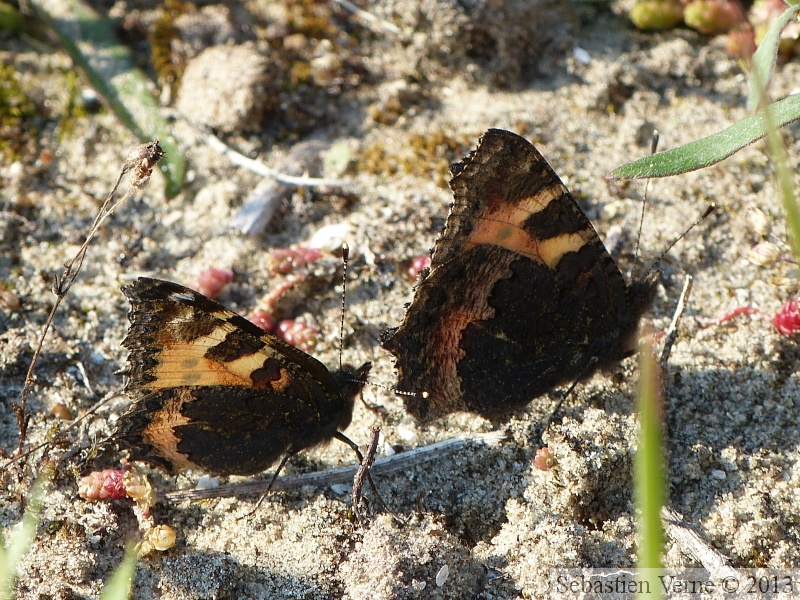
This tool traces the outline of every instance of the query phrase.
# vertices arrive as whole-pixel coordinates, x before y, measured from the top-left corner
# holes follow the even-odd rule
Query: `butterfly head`
[[[343,409],[339,413],[337,423],[337,430],[344,430],[350,423],[355,399],[361,391],[367,382],[367,378],[372,367],[372,363],[368,362],[357,368],[348,364],[344,365],[339,369],[331,373],[336,382],[342,398],[345,402]]]

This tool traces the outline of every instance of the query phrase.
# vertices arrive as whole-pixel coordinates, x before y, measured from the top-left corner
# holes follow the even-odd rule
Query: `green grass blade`
[[[21,31],[23,27],[23,19],[21,14],[14,5],[4,2],[0,2],[0,30],[7,32],[15,33]]]
[[[166,155],[159,165],[166,178],[166,194],[170,198],[180,191],[185,171],[185,161],[167,123],[161,118],[158,104],[148,90],[148,82],[144,74],[133,66],[133,60],[129,50],[116,39],[111,22],[97,14],[91,7],[79,0],[30,0],[38,17],[57,34],[60,41],[78,67],[86,74],[92,85],[105,99],[111,109],[143,143],[157,138]]]
[[[768,136],[768,146],[773,162],[781,196],[786,214],[789,243],[795,257],[800,263],[800,212],[798,208],[793,179],[793,172],[789,166],[789,162],[782,138],[777,130],[772,130]]]
[[[781,135],[778,129],[777,120],[771,107],[766,105],[766,95],[762,93],[759,98],[767,129],[767,148],[770,154],[775,170],[779,190],[786,214],[789,243],[796,258],[800,261],[800,211],[798,207],[794,187],[794,174],[790,166],[785,146]],[[753,71],[752,76],[758,86],[758,71]]]
[[[763,109],[756,114],[741,120],[722,131],[678,148],[645,157],[621,166],[606,176],[610,179],[628,179],[652,177],[663,177],[680,174],[706,167],[721,161],[748,145],[768,135]],[[800,94],[794,94],[771,105],[771,115],[776,127],[781,127],[800,119]]]
[[[638,516],[637,528],[638,532],[638,569],[645,569],[641,573],[642,581],[647,581],[652,593],[657,594],[660,589],[658,577],[661,566],[661,558],[664,542],[664,534],[660,513],[665,500],[665,476],[662,423],[663,419],[663,407],[658,366],[651,345],[644,342],[640,345],[639,360],[639,382],[637,398],[637,404],[640,426],[639,443],[635,459],[634,478],[635,494]]]
[[[793,20],[797,17],[800,5],[794,5],[787,8],[778,19],[772,22],[767,32],[761,41],[756,52],[753,57],[747,104],[748,109],[752,111],[760,104],[759,99],[768,86],[773,74],[782,33],[783,29]]]
[[[99,597],[99,600],[126,600],[130,598],[133,579],[138,558],[134,544],[129,544],[126,549],[125,556],[123,560],[111,576],[104,587]]]
[[[5,549],[2,537],[0,534],[0,600],[5,600],[13,598],[13,588],[16,570],[20,562],[27,552],[35,536],[42,508],[42,500],[46,486],[50,481],[52,473],[48,471],[43,471],[34,483],[27,508],[23,517],[21,527],[10,536],[9,546]]]

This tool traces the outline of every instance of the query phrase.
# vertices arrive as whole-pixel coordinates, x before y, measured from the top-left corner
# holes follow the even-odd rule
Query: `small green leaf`
[[[789,22],[797,17],[800,5],[796,4],[787,8],[781,16],[772,23],[764,37],[761,41],[753,57],[752,66],[753,75],[750,79],[747,106],[750,111],[754,110],[759,104],[759,91],[758,83],[759,81],[765,90],[768,86],[773,74],[782,32]]]
[[[123,560],[111,576],[104,587],[100,595],[99,600],[126,600],[130,598],[133,579],[138,558],[134,544],[129,544],[126,549],[125,556]]]
[[[670,29],[676,26],[682,21],[683,15],[683,7],[679,0],[640,0],[633,6],[629,12],[629,17],[636,28],[644,30],[665,30]]]
[[[23,21],[21,13],[12,5],[4,2],[0,2],[0,30],[16,33],[21,30]]]
[[[130,51],[116,39],[112,23],[99,15],[88,5],[80,0],[30,0],[38,17],[57,34],[61,43],[77,66],[85,73],[92,85],[105,99],[112,110],[131,131],[144,142],[157,139],[166,154],[159,165],[166,180],[166,195],[171,198],[180,191],[185,171],[185,160],[167,122],[160,116],[158,104],[148,89],[148,81],[142,72],[135,68]]]
[[[759,104],[767,109],[762,111],[764,115],[767,128],[767,147],[773,163],[781,197],[786,213],[788,235],[790,245],[796,258],[800,259],[800,208],[797,204],[794,188],[794,171],[789,165],[789,161],[783,139],[779,132],[775,117],[770,107],[766,105],[766,96],[759,85],[758,72],[754,71],[752,76],[756,84],[756,91]]]
[[[684,173],[706,167],[719,162],[767,135],[767,127],[762,110],[759,113],[741,120],[722,131],[707,137],[674,149],[645,157],[622,165],[607,175],[607,179],[627,179],[670,176]],[[776,127],[781,127],[800,119],[800,94],[794,94],[771,105],[771,114]]]
[[[11,535],[8,548],[4,548],[2,536],[0,534],[0,600],[13,599],[13,587],[16,570],[20,562],[27,552],[35,536],[42,508],[42,499],[45,492],[45,488],[52,476],[52,470],[45,470],[39,476],[33,486],[28,505],[22,520],[21,526]]]

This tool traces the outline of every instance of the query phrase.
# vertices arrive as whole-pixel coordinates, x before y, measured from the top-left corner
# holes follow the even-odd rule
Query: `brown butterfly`
[[[131,302],[130,329],[122,345],[129,349],[127,393],[136,399],[132,407],[120,420],[114,437],[122,447],[130,449],[131,458],[156,464],[172,472],[192,468],[220,475],[260,473],[283,456],[273,481],[290,455],[335,438],[358,450],[356,445],[340,432],[350,424],[355,400],[372,365],[368,362],[356,369],[348,365],[333,371],[308,354],[267,333],[249,321],[195,291],[172,282],[141,277],[122,290]]]
[[[381,342],[395,357],[399,375],[398,390],[417,393],[403,398],[409,412],[422,421],[461,410],[491,416],[516,410],[561,384],[577,381],[634,353],[638,323],[653,298],[657,272],[628,285],[589,221],[552,168],[531,143],[514,133],[492,128],[484,134],[476,150],[451,168],[454,201],[444,230],[434,248],[430,270],[421,277],[402,325],[384,332]]]

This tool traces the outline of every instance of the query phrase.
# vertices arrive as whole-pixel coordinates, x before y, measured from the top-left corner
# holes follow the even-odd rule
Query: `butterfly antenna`
[[[643,194],[642,206],[636,244],[635,256],[633,264],[628,272],[628,279],[632,280],[632,273],[633,269],[639,260],[640,252],[640,245],[647,202],[647,198],[649,187],[650,179],[648,178],[645,183],[644,196]],[[654,130],[651,140],[651,155],[655,154],[656,152],[659,141],[659,134],[658,130]]]
[[[347,271],[349,252],[349,247],[347,243],[343,243],[341,248],[342,252],[343,268],[342,291],[342,303],[341,308],[340,331],[339,358],[339,369],[343,369],[342,360],[342,356],[344,340],[344,324],[346,305],[346,293]]]
[[[693,223],[679,236],[673,241],[669,245],[658,257],[647,271],[646,275],[648,275],[654,271],[659,263],[660,263],[674,246],[680,241],[695,227],[712,213],[717,208],[716,203],[712,202],[698,219]]]
[[[419,392],[402,391],[392,387],[370,381],[365,380],[363,381],[359,380],[358,383],[361,383],[385,390],[401,396],[414,397],[426,399],[429,397],[429,393],[427,391]]]
[[[344,323],[346,307],[346,292],[347,270],[349,255],[349,246],[343,242],[342,247],[343,273],[342,286],[342,301],[340,331],[340,335],[339,368],[342,369],[342,351],[344,343]],[[426,392],[417,393],[400,391],[390,387],[370,381],[361,377],[350,381],[376,387],[390,391],[400,395],[427,398],[429,394]]]

